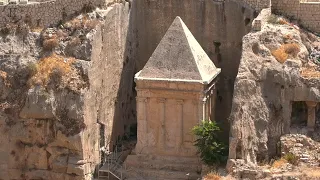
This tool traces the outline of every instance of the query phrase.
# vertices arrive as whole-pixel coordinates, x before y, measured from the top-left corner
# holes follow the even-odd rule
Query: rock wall
[[[320,33],[320,21],[319,23],[320,15],[320,2],[317,0],[310,0],[306,1],[294,0],[289,1],[277,0],[272,0],[272,9],[274,13],[281,14],[290,17],[294,19],[299,20],[299,24],[303,25],[306,28],[318,33]]]
[[[69,84],[74,84],[65,88],[57,87],[28,86],[28,80],[32,73],[33,66],[29,64],[37,62],[41,49],[39,39],[39,33],[29,33],[24,41],[17,36],[1,36],[0,59],[0,129],[1,135],[0,142],[0,179],[73,179],[90,179],[101,161],[101,153],[100,148],[114,143],[118,136],[122,137],[125,131],[124,127],[135,122],[135,102],[133,90],[134,62],[134,46],[132,32],[128,30],[131,23],[129,3],[113,4],[106,10],[105,21],[86,37],[91,40],[92,49],[90,61],[79,59],[75,61],[82,79],[74,78]],[[84,82],[85,86],[78,86]],[[69,87],[77,87],[75,90]]]
[[[216,66],[222,69],[222,73],[219,76],[217,106],[215,119],[223,124],[225,137],[223,139],[227,140],[229,130],[228,117],[230,113],[233,93],[233,84],[236,76],[241,55],[242,37],[250,31],[252,21],[255,16],[254,10],[245,6],[239,1],[225,0],[227,1],[197,0],[161,0],[151,1],[146,0],[142,1],[133,1],[132,7],[137,10],[133,15],[136,20],[136,27],[132,30],[137,33],[137,62],[136,67],[138,71],[141,70],[155,49],[172,22],[176,16],[180,16],[200,44],[209,56],[214,62]]]
[[[15,4],[5,5],[0,5],[0,12],[1,13],[0,20],[0,27],[4,27],[7,23],[27,22],[30,26],[45,27],[52,25],[56,25],[59,21],[64,20],[70,16],[82,10],[84,6],[91,6],[95,7],[100,6],[104,6],[106,3],[113,2],[113,0],[93,0],[95,1],[89,0],[52,0],[48,1],[34,2],[30,2],[27,4],[21,4],[13,5]]]
[[[280,152],[277,145],[282,135],[290,133],[292,105],[294,101],[319,101],[320,95],[318,88],[319,83],[319,79],[310,79],[301,76],[300,72],[302,67],[308,63],[308,51],[304,43],[303,38],[306,39],[306,35],[290,26],[280,26],[267,24],[258,32],[253,32],[247,35],[243,39],[243,51],[238,74],[235,83],[234,95],[230,119],[231,123],[230,144],[229,159],[244,159],[246,164],[255,164],[259,161],[273,157]],[[281,64],[272,56],[271,51],[278,48],[283,44],[292,42],[297,43],[300,48],[299,52],[296,57],[290,56],[286,62]],[[286,35],[292,36],[292,38],[286,39]]]

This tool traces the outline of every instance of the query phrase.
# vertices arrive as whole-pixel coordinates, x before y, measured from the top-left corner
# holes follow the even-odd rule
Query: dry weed
[[[284,40],[292,40],[293,38],[294,37],[290,34],[287,34],[283,36]]]
[[[287,24],[289,24],[285,19],[281,18],[279,18],[277,22],[277,23],[282,25]]]
[[[272,168],[279,168],[288,163],[286,159],[282,158],[281,159],[274,161],[272,165]]]
[[[286,53],[293,56],[294,57],[296,57],[300,51],[300,46],[296,43],[292,43],[288,44],[284,44],[283,47]]]
[[[31,30],[31,32],[36,32],[41,33],[42,32],[44,28],[42,27],[33,27],[29,30]]]
[[[67,37],[68,35],[69,34],[63,31],[64,30],[59,29],[56,34],[59,39],[62,38],[63,39]]]
[[[100,20],[94,19],[93,20],[89,20],[85,22],[85,27],[90,30],[94,29],[100,22],[98,21]]]
[[[81,20],[80,20],[76,18],[70,21],[70,23],[72,28],[75,29],[81,29],[83,26]]]
[[[8,86],[9,88],[10,84],[7,78],[7,73],[3,71],[0,70],[0,76],[3,80],[4,83],[7,88]]]
[[[46,50],[52,50],[57,47],[58,47],[59,43],[58,39],[56,38],[51,38],[49,39],[45,39],[43,42],[43,49]]]
[[[300,51],[300,46],[298,44],[294,43],[289,43],[291,44],[285,44],[283,45],[279,48],[273,51],[272,50],[272,55],[276,58],[278,62],[283,63],[288,59],[289,55],[296,57],[297,55]]]
[[[300,72],[302,77],[309,78],[320,78],[320,71],[316,70],[316,68],[315,67],[311,67],[309,68],[306,67],[302,68]]]
[[[81,41],[79,37],[76,37],[72,38],[72,39],[69,43],[69,45],[73,47],[77,46],[81,44]]]
[[[220,180],[223,178],[216,172],[211,172],[205,176],[204,179],[205,180]]]
[[[306,175],[308,178],[320,178],[320,169],[313,169],[309,168],[311,169],[307,169],[303,171]]]
[[[72,58],[67,58],[54,54],[51,55],[51,56],[41,59],[37,65],[36,63],[36,74],[32,76],[30,80],[29,79],[29,84],[30,86],[37,85],[41,85],[46,86],[48,83],[53,74],[57,75],[57,71],[61,77],[66,75],[73,71],[72,65],[76,59]]]

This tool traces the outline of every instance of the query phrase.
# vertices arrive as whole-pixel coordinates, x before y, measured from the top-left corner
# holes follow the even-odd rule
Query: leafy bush
[[[222,142],[218,140],[218,136],[217,134],[220,130],[220,129],[216,123],[217,122],[211,121],[206,120],[201,122],[198,126],[196,126],[192,129],[193,133],[197,136],[197,138],[195,142],[195,146],[199,149],[198,150],[200,157],[204,163],[210,166],[224,162],[227,160],[228,150],[227,146],[222,143]]]

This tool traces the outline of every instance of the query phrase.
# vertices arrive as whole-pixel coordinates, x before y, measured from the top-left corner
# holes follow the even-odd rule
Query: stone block
[[[20,4],[28,4],[28,0],[20,0]]]
[[[51,167],[53,172],[64,173],[67,171],[68,163],[67,164],[68,157],[67,155],[64,155],[57,157],[53,160],[52,159],[52,164],[50,164]]]
[[[33,88],[28,91],[26,102],[20,113],[20,117],[22,118],[43,119],[50,119],[54,118],[52,107],[52,99],[51,95],[46,92],[44,91],[46,90]]]

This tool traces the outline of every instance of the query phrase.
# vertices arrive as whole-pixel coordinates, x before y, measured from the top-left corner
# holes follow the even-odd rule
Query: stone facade
[[[302,0],[272,0],[272,11],[275,13],[284,15],[290,17],[294,19],[299,20],[299,23],[309,30],[314,31],[318,33],[320,33],[320,1],[316,0],[300,1]]]

